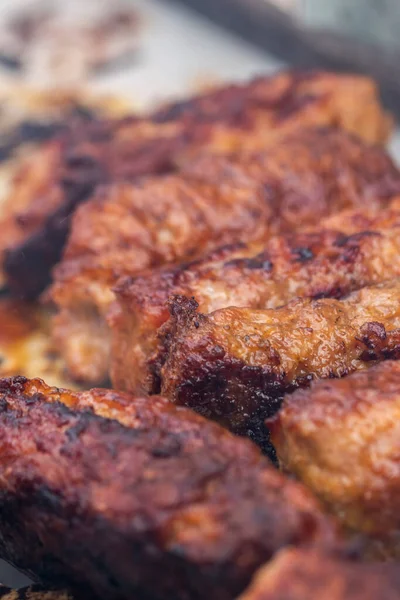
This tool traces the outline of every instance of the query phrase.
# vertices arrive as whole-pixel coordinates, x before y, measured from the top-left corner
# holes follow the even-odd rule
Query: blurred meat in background
[[[120,0],[111,3],[107,0],[87,0],[83,2],[72,0],[68,2],[39,0],[18,0],[10,5],[7,16],[3,20],[0,29],[0,57],[3,64],[13,70],[21,72],[26,80],[34,83],[38,81],[65,86],[85,82],[92,72],[102,68],[108,68],[122,60],[131,59],[137,47],[138,17],[137,13],[130,3]]]

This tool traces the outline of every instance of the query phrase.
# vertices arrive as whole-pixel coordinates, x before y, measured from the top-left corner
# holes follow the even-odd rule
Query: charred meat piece
[[[266,240],[271,234],[317,225],[324,216],[352,207],[378,209],[388,204],[389,199],[400,192],[400,174],[388,157],[378,148],[367,146],[345,133],[336,130],[316,129],[297,132],[282,139],[267,151],[254,154],[241,153],[232,157],[204,158],[195,161],[180,174],[148,180],[140,185],[113,185],[76,211],[68,245],[62,262],[56,269],[52,297],[59,311],[55,324],[56,343],[62,350],[70,371],[76,379],[96,384],[105,380],[109,372],[110,334],[105,318],[115,294],[111,290],[120,276],[135,275],[143,269],[189,258],[226,243],[261,239]],[[306,250],[294,259],[307,260]]]
[[[315,298],[330,297],[340,298],[353,291],[400,275],[400,210],[393,209],[378,216],[370,223],[375,229],[347,235],[337,231],[322,230],[316,233],[296,234],[274,237],[264,244],[238,244],[222,248],[195,262],[151,271],[141,276],[123,278],[115,289],[118,302],[108,319],[112,329],[111,378],[116,388],[136,392],[157,393],[159,389],[159,366],[151,361],[159,354],[160,342],[157,329],[169,319],[168,300],[173,294],[196,298],[201,313],[208,313],[231,306],[263,309],[278,308],[298,296]],[[344,218],[351,219],[347,213]]]
[[[309,390],[300,390],[286,398],[282,410],[271,425],[273,440],[284,468],[294,473],[318,494],[331,511],[339,515],[350,530],[363,532],[370,542],[371,552],[384,557],[393,556],[400,558],[400,521],[398,509],[400,498],[400,363],[389,361],[337,381],[314,382]]]
[[[4,252],[4,268],[13,291],[26,297],[36,297],[49,282],[51,268],[60,259],[70,226],[70,218],[77,206],[88,199],[98,185],[112,181],[131,181],[140,176],[174,171],[180,164],[190,161],[194,154],[202,150],[215,154],[264,148],[290,132],[309,126],[331,126],[340,127],[372,143],[385,141],[391,126],[379,103],[375,85],[367,78],[316,72],[308,73],[285,72],[271,77],[260,78],[246,85],[231,85],[187,101],[176,103],[141,118],[135,117],[117,122],[96,122],[88,127],[70,132],[33,159],[25,168],[10,196],[10,204],[18,197],[19,211],[14,214],[14,237],[1,246]],[[37,164],[41,164],[40,187],[37,183]]]
[[[322,555],[314,551],[293,550],[283,550],[271,563],[259,570],[250,586],[238,600],[355,600],[398,600],[400,596],[400,575],[398,567],[394,564],[371,563],[367,564],[357,564],[350,560],[342,560]]]
[[[239,439],[217,425],[184,408],[174,406],[162,398],[136,398],[109,390],[95,390],[79,393],[47,387],[42,381],[17,377],[0,382],[0,554],[21,569],[52,585],[91,592],[109,600],[130,600],[134,598],[196,599],[231,600],[244,589],[255,570],[283,547],[312,545],[330,552],[344,550],[334,524],[320,512],[319,505],[303,487],[280,474],[250,441]]]
[[[354,292],[342,300],[330,299],[298,299],[281,308],[269,310],[258,310],[232,307],[204,315],[196,311],[196,301],[177,296],[171,305],[172,319],[161,328],[163,348],[160,359],[165,361],[160,371],[162,393],[178,404],[189,406],[205,416],[216,420],[233,431],[247,435],[255,427],[257,432],[266,417],[273,415],[280,406],[284,393],[310,384],[313,379],[341,377],[354,371],[364,369],[376,361],[400,357],[400,278]]]

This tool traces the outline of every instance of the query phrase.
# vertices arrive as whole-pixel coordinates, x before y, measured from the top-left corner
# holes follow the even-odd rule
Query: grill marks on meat
[[[168,299],[175,295],[194,297],[199,305],[199,312],[206,313],[231,306],[261,309],[277,308],[298,297],[320,298],[325,297],[340,298],[353,291],[400,275],[400,211],[393,208],[368,223],[377,229],[347,235],[334,231],[321,231],[314,233],[301,233],[271,238],[266,244],[238,244],[219,249],[203,259],[187,264],[156,270],[137,277],[125,277],[118,285],[116,290],[118,305],[112,312],[109,322],[112,327],[112,361],[111,376],[116,389],[155,393],[159,390],[162,361],[158,328],[169,319]],[[350,221],[350,214],[344,214],[345,219]]]
[[[382,564],[378,563],[358,564],[349,560],[342,560],[324,556],[313,551],[286,550],[281,552],[274,561],[259,571],[254,578],[249,588],[238,600],[308,600],[315,598],[334,600],[374,600],[378,598],[382,600],[399,600],[400,578],[398,567],[394,564]]]
[[[241,308],[222,309],[207,315],[197,312],[195,301],[178,296],[171,304],[172,320],[161,328],[161,339],[166,359],[161,371],[161,388],[163,393],[177,403],[189,406],[235,431],[247,435],[253,426],[258,430],[260,421],[276,412],[280,405],[284,393],[310,384],[313,379],[341,377],[354,371],[364,369],[376,361],[400,357],[400,278],[385,283],[361,289],[342,300],[330,299],[298,299],[281,308],[270,310],[256,310]]]
[[[270,150],[255,154],[242,153],[228,158],[200,158],[179,174],[146,181],[137,186],[122,185],[110,187],[80,208],[75,215],[71,234],[62,263],[56,269],[52,297],[60,312],[55,322],[55,336],[73,376],[80,380],[96,383],[106,380],[109,370],[110,340],[105,318],[115,295],[110,290],[120,276],[135,275],[143,269],[189,258],[226,243],[261,239],[266,240],[272,234],[315,225],[325,216],[343,209],[367,207],[378,210],[400,191],[400,174],[387,156],[379,149],[365,145],[343,132],[317,129],[294,133],[276,143]],[[293,247],[293,262],[300,264],[308,261],[307,246]],[[247,266],[258,266],[259,259]]]
[[[399,458],[400,436],[400,363],[388,361],[366,371],[360,372],[338,381],[321,381],[313,383],[309,390],[300,390],[285,399],[284,405],[271,426],[273,441],[284,468],[295,474],[306,483],[345,524],[350,530],[362,532],[369,541],[370,552],[385,558],[400,558],[400,522],[398,508],[400,497],[400,465]]]
[[[318,504],[302,486],[286,478],[273,468],[250,442],[236,438],[225,430],[190,411],[173,405],[163,398],[136,398],[109,390],[75,393],[48,387],[41,381],[16,378],[0,381],[0,519],[1,523],[0,554],[29,573],[33,572],[47,583],[93,593],[111,600],[126,600],[137,597],[229,600],[244,589],[256,569],[283,547],[313,545],[331,552],[340,548],[334,524],[320,513]]]
[[[263,148],[290,132],[306,126],[339,126],[373,143],[384,142],[390,129],[390,122],[379,104],[375,85],[367,78],[321,73],[295,73],[287,72],[272,77],[260,78],[246,85],[230,86],[182,103],[177,103],[143,118],[132,118],[117,122],[94,122],[86,128],[71,132],[58,144],[45,149],[25,170],[24,179],[13,192],[12,197],[24,195],[20,213],[16,218],[17,229],[14,240],[7,241],[4,265],[9,284],[15,292],[26,297],[36,297],[49,282],[51,267],[59,260],[70,229],[70,219],[77,206],[89,198],[97,186],[105,182],[131,181],[140,176],[170,172],[202,150],[217,154],[235,151],[239,148],[250,150]],[[38,163],[43,165],[42,184],[38,192],[36,171]],[[52,156],[50,166],[46,168],[49,152]],[[38,218],[31,222],[32,212]],[[46,199],[40,190],[44,187]],[[20,220],[25,224],[18,229]]]

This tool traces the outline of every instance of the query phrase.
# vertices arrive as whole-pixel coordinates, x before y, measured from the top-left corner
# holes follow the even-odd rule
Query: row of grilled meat
[[[400,557],[398,503],[400,483],[396,404],[400,398],[400,364],[389,359],[400,359],[400,172],[382,147],[390,131],[390,120],[380,106],[374,85],[365,78],[319,73],[284,73],[245,85],[227,87],[189,101],[171,105],[150,115],[114,121],[69,122],[63,131],[31,156],[17,178],[3,218],[1,248],[4,282],[14,294],[52,304],[54,340],[71,374],[86,386],[112,382],[114,389],[75,393],[48,387],[42,382],[18,377],[0,381],[0,555],[45,583],[70,588],[78,597],[116,599],[304,600],[315,597],[343,600],[400,598],[400,579],[395,565],[360,560]],[[286,471],[304,482],[307,487],[279,472],[255,445],[231,433],[251,438]],[[315,494],[338,521],[325,514]]]
[[[315,383],[308,395],[303,389],[288,397],[287,403],[272,426],[274,442],[285,467],[293,468],[345,521],[349,529],[363,531],[370,540],[349,541],[307,488],[280,473],[255,445],[184,407],[179,407],[160,397],[140,398],[104,389],[73,393],[20,377],[1,381],[0,444],[0,554],[32,576],[54,586],[67,586],[77,599],[175,599],[307,600],[317,597],[332,600],[400,599],[400,576],[397,564],[360,560],[365,551],[376,557],[382,550],[398,557],[398,493],[399,485],[397,405],[399,401],[400,363],[386,363],[341,380]]]

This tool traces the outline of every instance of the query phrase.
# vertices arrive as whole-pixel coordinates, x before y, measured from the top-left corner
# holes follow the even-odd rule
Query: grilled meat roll
[[[400,363],[389,361],[337,381],[321,381],[313,383],[309,390],[300,390],[286,398],[282,410],[271,425],[273,440],[284,468],[294,473],[319,495],[333,513],[339,516],[350,530],[363,532],[370,543],[371,552],[379,555],[400,557],[400,521],[398,508],[400,499]]]
[[[400,357],[400,278],[354,292],[342,300],[330,299],[297,299],[278,309],[260,310],[233,307],[216,311],[208,315],[197,313],[196,301],[177,296],[171,304],[172,319],[161,328],[162,349],[157,360],[164,365],[160,368],[162,393],[178,404],[189,406],[205,416],[214,419],[235,432],[247,435],[254,429],[253,436],[263,431],[263,420],[278,410],[284,393],[309,385],[313,379],[341,377],[354,371],[364,369],[376,361]]]
[[[154,270],[140,276],[123,278],[116,288],[117,303],[108,320],[112,328],[111,378],[116,388],[135,392],[158,393],[160,382],[159,365],[153,361],[160,351],[159,327],[169,319],[168,300],[173,294],[196,298],[201,313],[208,313],[231,306],[264,309],[278,308],[298,296],[316,298],[329,297],[340,298],[353,291],[400,275],[400,208],[393,208],[368,219],[372,229],[349,235],[330,230],[273,237],[267,243],[240,244],[224,247],[193,263]],[[356,223],[356,210],[352,215],[345,213],[342,219]],[[340,225],[339,215],[335,224]]]
[[[59,311],[55,324],[55,338],[73,376],[79,380],[98,383],[106,379],[109,371],[110,333],[105,319],[115,294],[110,290],[120,276],[135,275],[142,269],[184,259],[225,243],[268,238],[271,234],[318,225],[323,216],[352,207],[378,209],[388,204],[388,200],[400,192],[400,173],[380,149],[364,145],[344,132],[318,129],[294,133],[276,143],[270,150],[256,154],[242,153],[230,158],[200,158],[180,174],[148,181],[136,186],[126,185],[112,186],[77,210],[63,261],[56,269],[52,297]]]
[[[339,560],[331,557],[327,557],[313,551],[303,551],[294,549],[281,551],[273,562],[259,570],[248,589],[238,600],[309,600],[313,599],[328,600],[392,600],[400,600],[400,576],[398,566],[394,564],[358,564],[348,560]]]
[[[75,393],[46,386],[42,381],[17,378],[0,380],[0,555],[28,573],[51,585],[91,592],[109,600],[130,600],[135,597],[231,600],[244,589],[255,570],[283,547],[314,545],[322,550],[342,552],[335,525],[321,513],[318,504],[305,488],[280,474],[250,441],[239,439],[217,425],[184,408],[174,406],[162,398],[136,398],[109,390]]]
[[[97,186],[106,182],[134,180],[139,176],[164,173],[176,169],[178,165],[191,159],[194,154],[204,149],[215,154],[248,149],[263,148],[290,132],[306,126],[338,126],[372,143],[385,141],[390,128],[389,121],[379,104],[375,86],[368,78],[322,73],[297,73],[287,72],[270,77],[263,77],[245,85],[231,85],[199,97],[176,103],[141,118],[135,117],[116,122],[96,122],[86,128],[79,127],[51,143],[25,167],[10,195],[9,204],[17,203],[18,211],[12,211],[12,236],[3,243],[4,267],[10,286],[15,292],[26,297],[35,297],[49,283],[51,267],[60,259],[70,226],[70,219],[77,206],[89,198]]]

